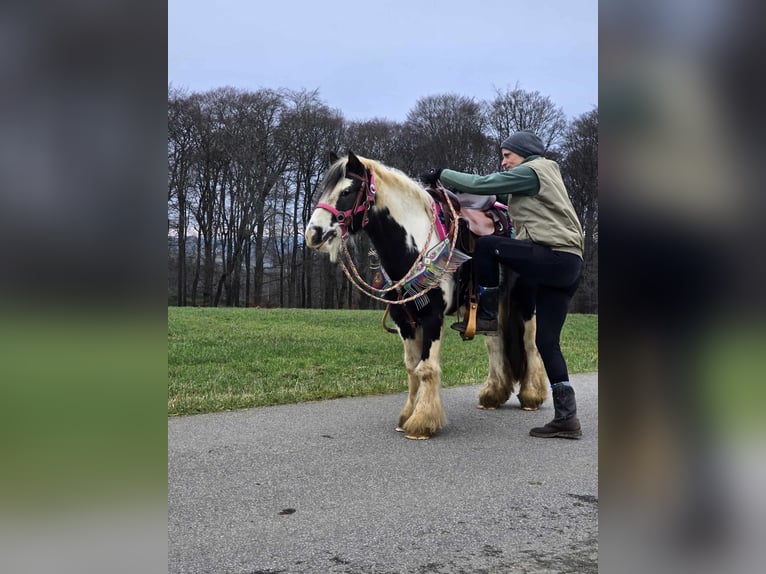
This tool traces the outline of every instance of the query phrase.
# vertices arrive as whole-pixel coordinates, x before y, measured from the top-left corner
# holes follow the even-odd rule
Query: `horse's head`
[[[341,244],[348,234],[356,233],[363,228],[374,200],[374,187],[371,181],[371,174],[359,158],[349,150],[348,156],[340,159],[332,153],[331,158],[332,164],[319,187],[319,201],[308,223],[305,233],[306,246],[329,254],[334,262]]]

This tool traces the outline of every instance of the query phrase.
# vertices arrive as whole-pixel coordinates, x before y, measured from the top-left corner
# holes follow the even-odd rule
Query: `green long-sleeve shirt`
[[[522,164],[510,170],[483,176],[464,173],[448,169],[443,169],[440,175],[440,179],[445,186],[454,190],[479,195],[498,195],[498,200],[506,204],[508,203],[508,195],[516,195],[533,196],[539,193],[540,183],[537,175],[534,170],[523,164],[541,156],[533,155],[526,158]]]

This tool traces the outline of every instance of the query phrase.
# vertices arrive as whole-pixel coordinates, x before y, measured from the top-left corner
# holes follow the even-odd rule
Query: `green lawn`
[[[381,325],[382,311],[233,308],[172,308],[168,309],[168,415],[181,415],[349,396],[401,392],[407,390],[402,347],[399,336],[385,332]],[[481,337],[464,343],[457,334],[450,332],[442,344],[443,385],[450,386],[481,383],[486,375],[487,363],[485,347]],[[562,347],[571,372],[597,371],[598,367],[598,323],[595,315],[569,315],[562,336]]]

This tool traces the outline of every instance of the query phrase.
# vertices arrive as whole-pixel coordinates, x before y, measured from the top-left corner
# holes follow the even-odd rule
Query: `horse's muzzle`
[[[311,225],[306,229],[305,236],[306,244],[309,248],[316,249],[320,249],[331,239],[337,235],[337,228],[331,227],[325,230],[325,229],[321,227]]]

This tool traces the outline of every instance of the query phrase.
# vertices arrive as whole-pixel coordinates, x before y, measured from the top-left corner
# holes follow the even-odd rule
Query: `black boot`
[[[497,317],[498,311],[499,287],[491,287],[487,288],[479,286],[479,296],[476,320],[476,334],[484,334],[493,335],[497,334],[498,326],[498,321]],[[463,321],[452,324],[450,327],[464,334],[467,327],[468,316]]]
[[[494,287],[488,288],[480,287],[480,293],[477,312],[476,333],[495,334],[498,329],[498,309],[499,287]]]
[[[536,427],[530,430],[530,435],[535,437],[548,438],[554,437],[569,438],[578,438],[582,436],[580,423],[576,415],[576,405],[574,389],[570,385],[554,384],[552,390],[555,415],[554,419],[542,427]]]

